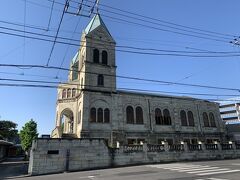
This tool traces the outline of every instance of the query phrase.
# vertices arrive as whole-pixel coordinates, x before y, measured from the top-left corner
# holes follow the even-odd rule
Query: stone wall
[[[33,142],[30,158],[29,167],[29,173],[33,175],[53,173],[68,171],[72,171],[92,169],[101,168],[122,166],[131,165],[146,164],[168,162],[192,160],[217,159],[240,158],[240,145],[232,144],[198,144],[194,145],[180,144],[170,146],[166,143],[163,145],[148,145],[150,144],[122,146],[116,150],[108,147],[103,139],[51,139],[38,139]]]

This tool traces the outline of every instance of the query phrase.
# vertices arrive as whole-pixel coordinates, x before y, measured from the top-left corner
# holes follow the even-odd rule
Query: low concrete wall
[[[34,141],[31,152],[29,164],[29,173],[33,175],[53,173],[68,171],[73,171],[100,168],[121,166],[156,163],[167,162],[190,160],[218,159],[235,158],[240,158],[240,149],[237,149],[234,144],[229,148],[223,148],[220,144],[211,146],[200,145],[190,150],[186,144],[177,146],[169,149],[169,145],[149,145],[145,144],[141,145],[126,146],[122,146],[118,149],[108,148],[103,139],[75,139],[71,140],[63,139],[39,139]],[[212,148],[212,150],[206,150]]]

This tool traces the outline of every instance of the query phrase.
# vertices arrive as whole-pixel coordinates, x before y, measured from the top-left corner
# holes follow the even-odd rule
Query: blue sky
[[[218,58],[198,58],[186,57],[145,55],[116,52],[117,74],[121,75],[160,80],[207,85],[239,88],[240,64],[240,57]],[[151,0],[133,0],[129,1],[125,0],[101,0],[100,3],[139,14],[174,23],[221,33],[225,33],[240,36],[240,27],[239,23],[240,11],[239,12],[240,2],[237,0],[210,0],[193,1],[191,0],[167,0],[163,1]],[[116,11],[100,5],[100,12],[105,23],[118,45],[123,45],[147,48],[165,49],[170,50],[193,51],[191,48],[209,51],[235,51],[240,52],[240,48],[227,43],[190,37],[135,25],[116,21],[115,19],[109,18],[104,15],[126,19],[126,17],[121,17],[110,14],[103,10]],[[22,125],[32,118],[37,121],[39,134],[50,134],[55,124],[56,89],[36,88],[8,87],[0,86],[0,113],[1,119],[11,120],[17,123],[20,129]],[[38,64],[45,65],[49,56],[52,43],[6,35],[0,33],[0,64]],[[26,12],[24,9],[25,0],[6,0],[1,2],[0,11],[0,27],[8,27],[17,29],[24,30],[23,26],[15,26],[4,23],[2,21],[24,24],[36,26],[47,29],[49,20],[51,5],[51,0],[26,0]],[[67,72],[54,70],[32,69],[24,69],[4,67],[0,67],[0,78],[6,78],[56,81],[65,81],[67,78]],[[118,79],[117,88],[131,88],[166,91],[220,94],[239,94],[236,92],[171,85],[164,85],[142,82],[135,82],[124,79]],[[59,36],[80,40],[80,34],[90,20],[90,18],[65,14],[60,30]],[[77,51],[78,47],[59,44],[56,44],[50,61],[50,65],[55,66],[59,66],[64,58],[63,67],[68,68],[71,59]],[[55,4],[49,29],[54,31],[35,30],[25,27],[26,31],[30,31],[50,35],[55,35],[63,8],[62,4]],[[199,98],[210,98],[206,96],[193,96]],[[56,0],[56,2],[64,3],[64,0]],[[143,22],[151,26],[157,26],[153,23],[151,24]],[[7,31],[0,28],[0,32]],[[225,98],[216,96],[212,98]],[[139,22],[137,19],[130,21]],[[58,74],[58,80],[54,79]],[[5,81],[1,81],[0,83],[8,83]],[[77,33],[73,34],[75,28]],[[229,40],[233,39],[229,36]]]

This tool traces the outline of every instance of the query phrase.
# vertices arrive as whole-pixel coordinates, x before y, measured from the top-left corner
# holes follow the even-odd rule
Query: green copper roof
[[[101,26],[107,31],[110,36],[111,36],[111,35],[108,30],[101,17],[99,14],[96,14],[92,19],[85,29],[85,33],[87,34],[91,32],[100,26]]]

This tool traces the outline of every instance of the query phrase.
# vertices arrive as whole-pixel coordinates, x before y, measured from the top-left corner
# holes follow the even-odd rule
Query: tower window
[[[168,109],[164,109],[163,112],[163,114],[164,118],[163,116],[164,121],[164,125],[171,125],[171,118],[170,113]]]
[[[107,107],[104,111],[104,123],[109,123],[110,119],[110,111]]]
[[[194,126],[194,117],[192,111],[188,111],[188,120],[189,126]]]
[[[155,123],[158,125],[163,125],[163,117],[160,109],[158,108],[156,108],[155,111]]]
[[[104,76],[102,75],[98,75],[98,84],[97,82],[98,86],[104,86]]]
[[[205,127],[209,127],[210,126],[208,116],[206,112],[204,112],[203,115],[203,119],[204,125]]]
[[[90,122],[96,122],[96,108],[91,108],[90,113]]]
[[[211,128],[212,127],[216,127],[215,118],[213,113],[211,112],[209,113],[210,123]]]
[[[143,111],[141,107],[139,106],[137,107],[136,108],[136,124],[143,124]]]
[[[95,63],[99,63],[99,50],[98,49],[94,49],[93,52],[93,62]]]
[[[105,51],[102,51],[102,64],[103,64],[107,65],[108,63],[108,55],[107,51],[103,50]]]
[[[66,89],[63,89],[62,94],[62,99],[66,98]]]
[[[134,124],[134,111],[133,107],[129,106],[126,108],[126,114],[127,118],[126,116],[127,120],[127,123],[130,124]]]
[[[76,95],[76,89],[74,87],[72,90],[72,97],[75,97]]]
[[[98,122],[102,123],[103,121],[103,109],[102,108],[98,108],[97,115],[97,122]]]
[[[187,118],[186,113],[184,110],[181,110],[180,114],[181,122],[182,126],[188,126]]]
[[[67,98],[70,98],[71,96],[71,89],[67,89]]]

